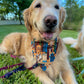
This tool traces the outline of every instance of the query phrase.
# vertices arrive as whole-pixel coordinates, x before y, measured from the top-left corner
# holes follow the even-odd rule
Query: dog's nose
[[[46,26],[46,27],[51,28],[55,27],[57,24],[57,18],[55,16],[49,15],[45,17],[44,22]]]

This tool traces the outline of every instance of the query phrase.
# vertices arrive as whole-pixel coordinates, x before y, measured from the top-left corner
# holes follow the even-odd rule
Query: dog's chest
[[[48,43],[44,42],[38,42],[32,41],[31,43],[32,49],[33,59],[37,61],[36,62],[40,64],[42,69],[43,69],[44,72],[51,63],[52,65],[52,62],[54,62],[56,54],[57,48],[57,39],[54,40],[56,41],[52,41]]]

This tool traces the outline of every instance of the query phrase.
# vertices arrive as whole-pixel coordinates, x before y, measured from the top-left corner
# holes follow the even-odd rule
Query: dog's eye
[[[40,2],[39,4],[36,5],[35,8],[40,8],[41,6]]]
[[[59,9],[59,6],[57,5],[54,6],[56,7],[54,8]]]

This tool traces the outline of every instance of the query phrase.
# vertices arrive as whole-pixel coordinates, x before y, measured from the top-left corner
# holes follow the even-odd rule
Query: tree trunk
[[[22,25],[21,16],[21,12],[19,8],[19,17],[20,25]]]
[[[70,23],[72,20],[72,0],[70,0]]]

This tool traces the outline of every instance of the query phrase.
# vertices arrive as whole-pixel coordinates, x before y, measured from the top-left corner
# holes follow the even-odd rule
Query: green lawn
[[[10,33],[13,32],[27,32],[27,30],[24,25],[12,25],[6,26],[8,25],[2,26],[4,25],[0,26],[0,43],[4,37],[5,36]]]
[[[14,74],[10,77],[7,79],[0,79],[0,84],[41,84],[41,82],[37,79],[39,78],[35,78],[34,74],[31,73],[31,71],[26,70],[24,71],[18,72]],[[10,33],[13,32],[27,32],[27,29],[23,26],[25,25],[11,25],[7,26],[0,26],[0,44],[1,42],[4,37],[5,36]],[[9,56],[11,55],[0,55],[0,67],[6,66],[7,64],[7,66],[10,65],[15,64],[20,62],[19,59],[14,59]],[[64,37],[70,37],[77,38],[77,36],[78,32],[74,31],[67,30],[63,30],[63,32],[61,34],[62,39]],[[82,56],[80,55],[79,54],[75,49],[70,48],[70,46],[68,45],[66,45],[68,50],[69,50],[69,51],[71,55],[69,57],[70,60],[73,58]],[[84,66],[84,60],[80,61],[73,62],[71,60],[70,63],[76,66],[79,71],[83,70]],[[84,76],[80,75],[79,77],[76,77],[78,82],[78,84],[84,84]],[[13,69],[5,70],[0,72],[0,76],[1,76],[10,71],[16,68],[15,66]],[[72,67],[74,69],[75,73],[76,76],[78,71]],[[59,84],[61,84],[60,82]]]

